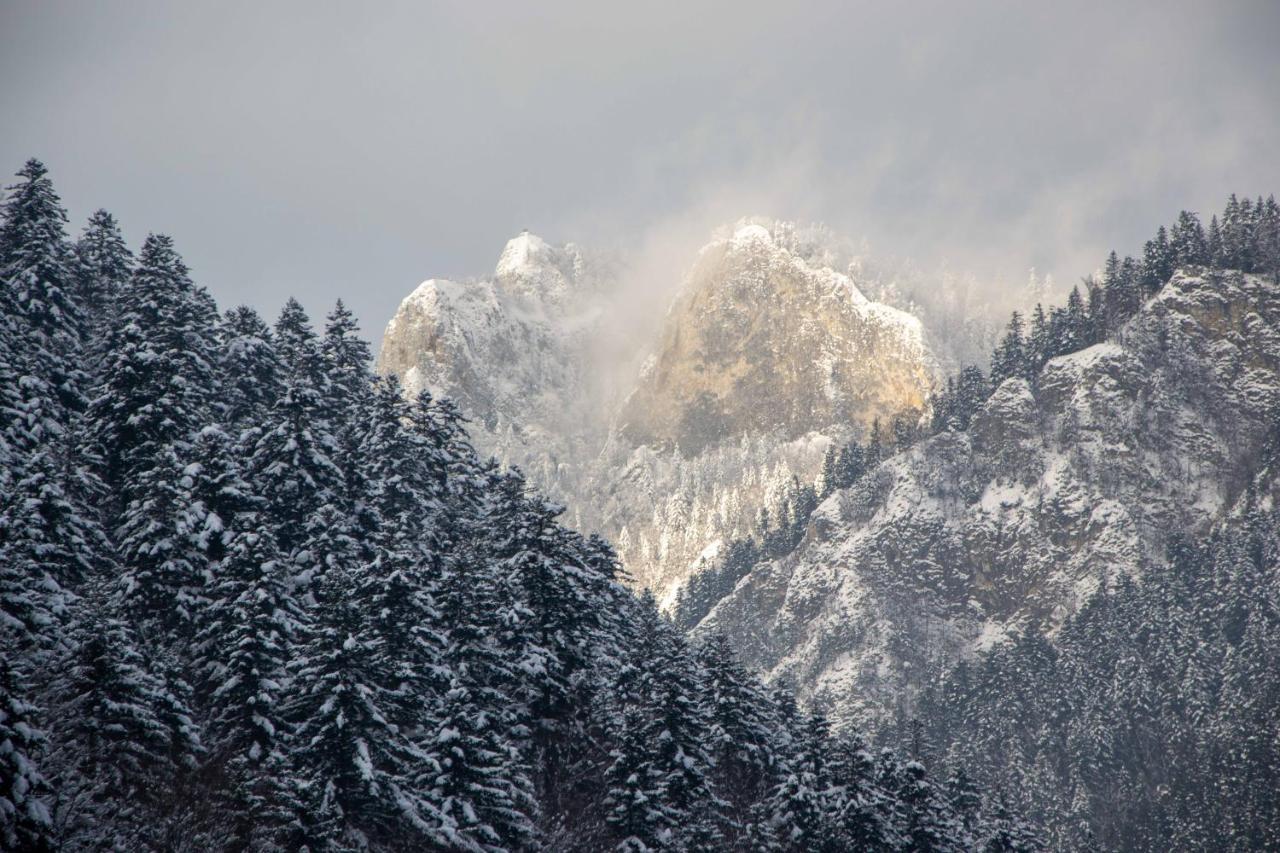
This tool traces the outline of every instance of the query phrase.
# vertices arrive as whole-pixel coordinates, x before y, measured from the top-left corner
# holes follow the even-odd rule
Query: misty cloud
[[[526,227],[546,237],[629,252],[639,287],[661,292],[715,224],[754,214],[819,222],[883,251],[1021,286],[1031,265],[1067,283],[1088,272],[1111,246],[1130,251],[1179,209],[1217,210],[1225,194],[1280,191],[1277,35],[1280,11],[1273,3],[1045,6],[1009,3],[849,4],[652,3],[611,8],[588,2],[521,4],[411,3],[382,5],[10,2],[0,12],[0,165],[11,172],[32,154],[46,160],[77,222],[99,205],[115,211],[135,244],[149,229],[170,232],[200,280],[225,304],[246,300],[271,313],[292,293],[319,316],[341,295],[375,338],[400,298],[424,277],[486,275],[507,238]]]

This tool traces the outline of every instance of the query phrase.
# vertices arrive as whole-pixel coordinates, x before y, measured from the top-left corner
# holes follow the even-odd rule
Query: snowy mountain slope
[[[862,431],[873,419],[924,406],[935,368],[919,320],[904,312],[869,300],[851,277],[833,267],[840,261],[789,223],[743,220],[720,234],[700,252],[656,336],[631,355],[644,368],[620,387],[610,385],[617,367],[593,359],[602,335],[615,334],[612,267],[572,246],[554,247],[527,233],[507,243],[492,279],[465,284],[430,279],[406,298],[387,327],[377,369],[400,374],[409,393],[425,388],[452,397],[473,421],[472,435],[479,449],[524,469],[534,482],[569,507],[569,521],[614,540],[634,580],[667,598],[719,541],[750,532],[762,506],[774,510],[791,482],[812,483],[828,445]]]
[[[803,694],[848,721],[878,716],[907,699],[933,665],[1001,640],[1010,628],[1033,627],[1051,631],[1107,574],[1136,573],[1162,559],[1169,532],[1199,532],[1243,489],[1280,397],[1280,293],[1265,277],[1193,270],[1177,273],[1112,340],[1048,362],[1032,383],[1010,378],[993,394],[966,432],[944,432],[888,460],[852,488],[834,494],[815,511],[801,547],[784,559],[758,565],[698,628],[727,632],[750,664],[773,676],[793,679]]]

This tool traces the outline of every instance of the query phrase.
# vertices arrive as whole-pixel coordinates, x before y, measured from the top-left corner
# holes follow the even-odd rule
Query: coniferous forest
[[[1280,544],[1275,509],[1265,510],[1248,493],[1239,503],[1233,523],[1221,525],[1204,543],[1174,541],[1168,564],[1154,568],[1138,584],[1126,576],[1100,588],[1051,641],[1029,632],[1010,645],[954,667],[923,697],[918,711],[921,751],[926,759],[964,765],[983,783],[1016,793],[1017,807],[1044,829],[1054,848],[1086,850],[1271,850],[1280,836],[1280,803],[1275,774],[1280,760],[1280,636]],[[1275,474],[1273,449],[1267,474]]]
[[[558,508],[471,448],[461,414],[446,399],[404,399],[394,379],[375,377],[354,318],[340,303],[318,324],[292,299],[272,324],[244,305],[222,312],[185,266],[171,238],[154,234],[131,250],[110,213],[95,212],[76,239],[44,166],[32,159],[4,196],[0,251],[0,848],[17,850],[918,850],[1031,850],[1042,838],[1010,810],[1005,792],[978,788],[961,769],[942,777],[799,710],[786,687],[767,688],[738,664],[723,637],[692,644],[645,598],[626,590],[610,545],[559,525]]]

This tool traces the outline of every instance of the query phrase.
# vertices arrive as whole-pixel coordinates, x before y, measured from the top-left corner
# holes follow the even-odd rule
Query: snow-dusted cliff
[[[638,443],[673,445],[688,453],[746,434],[775,432],[789,439],[838,424],[869,426],[875,417],[888,418],[906,409],[922,409],[930,385],[920,320],[904,312],[868,300],[847,276],[828,267],[812,265],[761,224],[745,224],[703,249],[686,285],[670,313],[656,352],[648,361],[622,413],[623,430]]]
[[[1264,277],[1181,271],[1110,341],[1047,362],[1033,383],[1011,378],[998,388],[966,432],[944,432],[890,459],[851,489],[836,492],[815,511],[803,543],[785,559],[760,564],[710,613],[698,630],[726,631],[750,664],[775,677],[791,677],[805,695],[844,720],[876,715],[908,700],[922,673],[937,663],[1002,640],[1011,629],[1051,630],[1106,576],[1140,572],[1153,561],[1163,560],[1170,533],[1200,532],[1244,487],[1280,400],[1280,288]]]

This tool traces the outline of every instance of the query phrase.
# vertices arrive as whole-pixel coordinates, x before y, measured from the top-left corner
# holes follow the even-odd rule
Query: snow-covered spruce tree
[[[520,723],[528,715],[513,694],[523,677],[516,672],[519,662],[502,643],[501,633],[507,608],[501,601],[510,595],[510,587],[502,585],[494,564],[486,562],[465,551],[447,565],[441,589],[441,618],[448,636],[444,661],[450,678],[430,746],[436,764],[423,780],[440,812],[440,832],[461,848],[481,850],[528,847],[534,842],[536,807],[529,770],[517,743],[528,735]]]
[[[706,689],[711,718],[709,746],[715,768],[713,775],[717,792],[725,801],[725,841],[731,844],[747,834],[750,823],[759,817],[755,809],[779,781],[779,775],[782,770],[779,753],[778,721],[774,715],[772,702],[757,680],[737,661],[724,634],[716,633],[703,640],[696,650],[699,662],[706,674]]]
[[[39,726],[37,692],[49,678],[51,657],[64,624],[67,591],[100,566],[105,544],[92,504],[99,486],[81,464],[88,458],[78,428],[86,378],[79,366],[82,340],[64,212],[42,165],[33,159],[25,165],[5,204],[0,229],[0,447],[0,646],[5,649],[0,678],[0,843],[40,850],[49,838],[48,791],[38,763],[45,735]]]
[[[396,722],[395,709],[402,702],[406,673],[396,649],[388,647],[369,623],[363,603],[357,596],[354,545],[336,540],[322,542],[318,536],[311,547],[325,549],[326,571],[317,579],[305,637],[290,664],[294,692],[288,704],[289,718],[296,731],[292,757],[298,771],[305,812],[300,840],[314,849],[360,849],[391,844],[426,847],[439,842],[434,811],[417,782],[432,759],[415,738],[415,732],[402,729]],[[320,513],[332,520],[331,507]]]
[[[370,405],[352,409],[366,420],[350,425],[356,438],[365,511],[355,517],[343,516],[336,495],[344,480],[329,459],[315,451],[278,466],[278,474],[298,474],[313,465],[318,474],[296,482],[299,495],[325,480],[331,485],[308,496],[322,502],[318,524],[298,519],[308,533],[296,561],[320,577],[300,659],[294,662],[294,676],[303,691],[294,706],[302,770],[310,788],[309,801],[320,822],[317,828],[333,838],[417,837],[438,845],[453,837],[452,818],[439,807],[440,799],[430,790],[439,764],[429,748],[437,733],[438,697],[450,679],[440,660],[442,644],[433,592],[441,577],[436,526],[443,520],[442,505],[431,489],[439,485],[443,459],[405,425],[405,405],[394,382],[383,383]],[[325,425],[295,403],[295,419],[304,441]]]
[[[838,445],[833,441],[827,446],[815,484],[816,493],[819,499],[824,499],[837,489],[839,449]]]
[[[215,386],[215,318],[190,278],[187,269],[167,236],[149,235],[145,242],[133,274],[120,298],[120,314],[111,341],[111,349],[90,412],[97,439],[104,449],[104,478],[126,504],[145,489],[132,480],[152,467],[171,448],[182,449],[193,434],[210,421],[210,396]]]
[[[1180,214],[1170,233],[1170,242],[1174,257],[1175,264],[1179,267],[1204,265],[1209,262],[1206,237],[1203,227],[1195,213],[1184,210]]]
[[[498,574],[517,579],[522,599],[531,616],[524,628],[530,635],[529,649],[539,658],[528,663],[529,672],[538,674],[532,694],[524,697],[529,705],[531,723],[543,748],[558,749],[554,733],[569,715],[570,683],[591,660],[593,639],[599,632],[596,610],[591,599],[600,586],[591,567],[584,563],[577,543],[554,521],[562,509],[531,493],[518,471],[499,478],[481,522],[491,533],[493,544],[489,557],[495,561]]]
[[[1225,206],[1221,223],[1221,262],[1224,267],[1231,269],[1244,269],[1248,259],[1248,221],[1247,210],[1234,193],[1232,193]],[[1246,197],[1245,204],[1250,203]]]
[[[656,772],[649,758],[649,745],[644,742],[643,720],[640,709],[635,704],[623,707],[621,718],[616,721],[617,730],[612,739],[614,744],[605,778],[608,789],[603,804],[606,810],[606,821],[616,841],[616,849],[625,853],[639,853],[660,847],[670,831],[671,821],[664,808]]]
[[[211,402],[217,376],[213,360],[215,315],[191,281],[169,238],[152,234],[145,243],[136,269],[121,299],[121,313],[104,378],[89,413],[95,437],[103,449],[104,474],[120,509],[115,531],[122,565],[123,593],[147,631],[178,632],[171,639],[189,635],[203,580],[201,556],[193,550],[187,529],[192,441],[212,417]]]
[[[903,833],[911,850],[926,853],[949,851],[959,851],[964,848],[958,843],[964,836],[963,827],[959,826],[954,814],[948,807],[942,792],[927,778],[925,768],[919,762],[912,760],[903,765],[899,774],[898,797],[902,803],[904,816]]]
[[[364,498],[371,485],[364,481],[364,464],[369,461],[363,454],[360,446],[370,415],[368,410],[372,403],[372,387],[369,369],[371,356],[368,344],[358,336],[358,326],[353,316],[340,299],[326,319],[324,333],[318,342],[321,367],[324,374],[323,396],[324,410],[330,421],[335,444],[333,459],[343,474],[345,489],[341,496],[344,511],[355,518],[357,527],[372,530],[378,524]]]
[[[393,378],[379,381],[367,405],[351,409],[362,417],[350,430],[357,477],[364,490],[355,519],[363,546],[359,550],[360,571],[352,578],[351,594],[367,615],[366,633],[390,653],[398,665],[394,684],[388,683],[382,713],[398,730],[407,734],[422,753],[414,766],[406,770],[424,800],[422,817],[436,838],[454,837],[455,830],[445,797],[432,790],[446,761],[436,753],[435,740],[441,727],[442,704],[453,679],[445,654],[446,643],[438,602],[443,576],[448,513],[440,488],[446,465],[442,455],[428,440],[409,428],[408,411],[397,382]]]
[[[320,550],[313,546],[313,539],[334,533],[319,526],[322,513],[339,525],[348,536],[353,532],[352,521],[341,505],[346,485],[341,471],[334,460],[338,449],[324,405],[325,382],[315,339],[300,305],[290,299],[276,327],[276,343],[289,342],[280,346],[285,372],[283,390],[261,428],[246,430],[242,437],[248,459],[246,474],[255,492],[265,497],[281,551],[298,581],[304,586],[325,569]]]
[[[442,636],[437,605],[447,545],[447,529],[451,521],[441,487],[447,463],[440,452],[408,427],[408,406],[394,377],[379,381],[359,428],[360,479],[367,489],[360,502],[368,506],[364,516],[373,520],[373,527],[359,530],[369,566],[359,577],[358,594],[370,608],[375,628],[383,633],[385,641],[403,656],[410,673],[406,691],[409,707],[422,708],[420,697],[448,683],[441,673]]]
[[[207,426],[195,437],[184,481],[187,491],[185,529],[205,582],[196,616],[196,637],[189,657],[199,705],[204,708],[207,753],[204,774],[218,774],[225,782],[214,823],[241,846],[256,849],[284,848],[292,842],[301,807],[287,761],[288,727],[282,705],[292,645],[304,613],[294,594],[292,574],[280,555],[265,500],[253,493],[235,458],[236,444],[217,426]]]
[[[843,849],[843,842],[834,829],[833,784],[827,772],[825,752],[830,739],[825,720],[816,716],[804,717],[786,709],[783,717],[795,726],[796,736],[787,752],[780,782],[771,794],[772,812],[769,823],[771,848],[787,851],[822,851]]]
[[[479,493],[475,497],[472,518],[461,520],[459,540],[462,546],[450,569],[456,577],[469,566],[488,597],[487,616],[474,624],[487,632],[495,645],[497,668],[472,667],[482,682],[506,697],[499,715],[504,729],[512,741],[528,748],[533,732],[533,697],[539,692],[538,685],[546,677],[550,653],[540,645],[533,612],[528,605],[528,598],[519,575],[502,567],[499,546],[506,538],[490,526],[490,519],[500,517],[498,508],[506,504],[512,491],[522,491],[522,485],[511,486],[508,480],[523,481],[519,471],[501,472],[492,460],[480,471]]]
[[[71,587],[99,564],[105,543],[94,507],[102,487],[85,466],[91,458],[80,435],[80,414],[86,406],[85,389],[89,380],[80,366],[83,345],[79,309],[75,301],[74,264],[64,227],[66,217],[43,166],[33,159],[25,165],[5,204],[0,232],[0,285],[5,312],[2,344],[7,380],[0,415],[0,441],[8,458],[0,495],[0,551],[10,561],[20,561],[28,578],[48,575],[43,594],[57,596],[52,586]],[[49,606],[55,613],[60,606],[50,599]]]
[[[246,509],[228,519],[225,552],[217,564],[197,644],[199,676],[209,710],[207,727],[208,764],[225,778],[228,789],[219,823],[245,849],[285,849],[296,837],[302,806],[289,764],[289,727],[283,707],[289,664],[302,613],[292,593],[291,579],[275,545],[270,525],[260,511]]]
[[[516,850],[536,848],[536,823],[537,809],[527,768],[518,748],[506,734],[501,709],[493,707],[496,697],[493,690],[469,683],[465,662],[458,658],[457,667],[441,703],[434,738],[430,745],[437,767],[422,779],[429,786],[429,796],[439,811],[437,837],[455,849],[485,851]]]
[[[274,326],[274,340],[276,352],[285,368],[286,374],[292,377],[300,377],[318,393],[322,393],[326,382],[323,358],[318,340],[305,309],[297,300],[290,297],[282,308]]]
[[[16,313],[21,351],[15,354],[26,371],[51,387],[57,404],[74,412],[83,408],[85,377],[77,360],[82,340],[82,318],[76,299],[76,262],[65,229],[67,218],[43,164],[33,158],[17,174],[21,181],[9,187],[0,234],[0,271],[11,307]],[[65,425],[66,417],[57,418]]]
[[[155,675],[127,621],[111,614],[107,595],[88,590],[73,607],[73,628],[68,648],[59,663],[52,694],[56,699],[50,710],[56,734],[50,749],[50,766],[56,788],[54,823],[58,843],[72,850],[107,844],[119,849],[143,849],[160,846],[175,783],[194,766],[201,746],[180,697],[174,696],[164,679]]]
[[[465,429],[466,419],[453,401],[447,398],[434,398],[428,390],[422,390],[411,403],[409,422],[414,432],[428,441],[446,460],[446,469],[441,475],[440,487],[447,490],[457,512],[474,513],[478,507],[484,479],[483,472],[485,465],[470,442]]]
[[[1029,373],[1022,330],[1022,317],[1016,310],[1011,316],[1004,335],[991,357],[991,384],[994,389],[1010,377],[1026,377]]]
[[[1150,296],[1168,281],[1174,271],[1175,265],[1174,254],[1168,240],[1168,232],[1165,226],[1160,226],[1155,237],[1144,244],[1143,253],[1141,282],[1145,296]],[[1237,258],[1237,263],[1243,258]]]
[[[355,403],[368,396],[370,383],[369,367],[373,360],[368,342],[359,337],[359,327],[354,316],[339,299],[327,317],[324,334],[320,342],[320,352],[330,385],[337,399]]]
[[[105,344],[116,323],[121,295],[132,273],[134,258],[124,240],[115,218],[106,210],[98,210],[90,218],[75,246],[78,300],[86,327],[101,346]]]
[[[879,787],[876,781],[876,765],[861,734],[857,732],[845,732],[834,736],[828,747],[827,761],[828,773],[835,787],[832,793],[831,816],[833,831],[849,849],[872,851],[887,851],[900,848],[902,840],[895,827],[896,802],[890,794]]]
[[[637,755],[626,749],[617,750],[606,774],[608,819],[620,845],[638,849],[665,847],[707,849],[721,843],[718,831],[721,802],[712,788],[709,775],[713,761],[708,753],[711,723],[695,659],[672,627],[658,612],[651,595],[646,593],[637,614],[636,638],[623,684],[619,686],[615,718],[629,726],[638,726],[638,734],[620,731],[615,738],[642,751]],[[645,808],[645,815],[634,814],[637,807]]]
[[[275,402],[282,393],[282,366],[273,346],[271,330],[256,312],[245,305],[227,311],[219,327],[219,364],[223,379],[223,419],[235,438],[244,430],[263,423]]]

